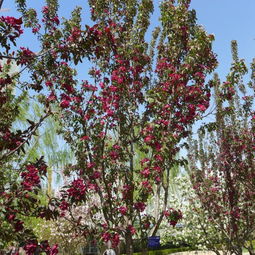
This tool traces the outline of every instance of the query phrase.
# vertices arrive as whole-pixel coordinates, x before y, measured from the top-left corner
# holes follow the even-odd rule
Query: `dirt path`
[[[188,251],[184,252],[173,253],[170,255],[216,255],[214,252],[210,251]]]
[[[173,253],[170,255],[216,255],[214,252],[210,251],[186,251],[188,252],[183,252]],[[249,255],[249,253],[243,253],[243,255]]]

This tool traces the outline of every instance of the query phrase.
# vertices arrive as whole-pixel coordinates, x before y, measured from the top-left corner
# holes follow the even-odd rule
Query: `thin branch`
[[[26,139],[21,143],[13,150],[4,154],[0,157],[0,161],[7,157],[11,156],[13,154],[21,148],[32,136],[40,126],[41,124],[44,120],[45,119],[51,114],[49,113],[48,112],[45,116],[41,117],[42,118],[38,121],[30,132],[30,133],[27,138],[28,139]]]
[[[2,9],[2,7],[4,0],[0,0],[0,9]]]

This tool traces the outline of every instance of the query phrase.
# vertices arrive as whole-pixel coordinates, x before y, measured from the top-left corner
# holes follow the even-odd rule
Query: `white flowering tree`
[[[46,221],[42,223],[44,224],[38,224],[36,229],[35,231],[38,236],[39,240],[44,240],[42,239],[48,238],[49,243],[56,243],[56,241],[59,245],[60,251],[64,254],[80,254],[80,250],[83,245],[84,247],[85,239],[80,236],[76,235],[75,232],[72,227],[72,224],[63,218],[56,221]]]
[[[63,254],[74,254],[72,255],[80,254],[80,250],[87,244],[88,240],[84,235],[83,237],[74,225],[72,221],[81,221],[81,223],[88,226],[93,224],[90,222],[84,222],[84,219],[81,219],[81,215],[88,214],[87,208],[83,206],[79,206],[72,210],[72,212],[67,212],[61,217],[57,220],[43,221],[38,222],[35,228],[35,232],[39,240],[43,240],[47,239],[51,243],[58,243],[60,250]]]
[[[81,249],[92,242],[100,241],[93,239],[93,233],[96,234],[97,229],[97,225],[102,219],[102,215],[93,211],[93,207],[94,208],[98,206],[99,200],[95,196],[91,198],[89,206],[76,206],[70,207],[67,211],[66,208],[67,206],[64,201],[61,204],[59,209],[60,217],[56,220],[51,220],[47,221],[43,220],[37,220],[37,223],[35,227],[35,232],[39,240],[43,240],[47,239],[51,243],[58,243],[61,254],[71,254],[73,255],[80,254]],[[84,225],[84,229],[76,228],[80,224]],[[56,192],[56,197],[60,197],[60,193]],[[87,233],[87,235],[81,234],[83,233]]]
[[[217,226],[214,225],[209,221],[207,219],[206,213],[201,207],[200,201],[197,198],[191,183],[188,175],[176,177],[174,180],[176,187],[175,191],[171,194],[169,203],[176,209],[181,209],[183,216],[182,220],[180,221],[180,225],[178,225],[174,228],[170,227],[168,222],[164,222],[162,226],[162,231],[161,240],[163,244],[170,242],[174,243],[176,245],[186,244],[191,246],[192,248],[204,250],[209,250],[213,251],[217,254],[220,254],[218,250],[225,251],[225,247],[222,243],[222,238],[217,230]]]

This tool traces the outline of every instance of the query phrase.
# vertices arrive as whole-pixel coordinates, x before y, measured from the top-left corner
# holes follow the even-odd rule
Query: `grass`
[[[180,248],[175,248],[160,250],[152,250],[148,251],[148,255],[167,255],[173,253],[187,251],[194,250],[189,247],[182,247]],[[142,255],[142,252],[136,252],[138,253],[133,253],[133,255]]]

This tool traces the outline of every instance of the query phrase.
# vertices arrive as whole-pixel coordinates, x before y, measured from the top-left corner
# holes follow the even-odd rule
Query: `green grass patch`
[[[189,251],[194,250],[192,248],[188,247],[182,247],[180,248],[175,248],[160,250],[152,250],[148,251],[148,255],[167,255],[173,253],[187,251]],[[133,253],[133,255],[142,255],[142,252],[136,252],[138,253]]]

